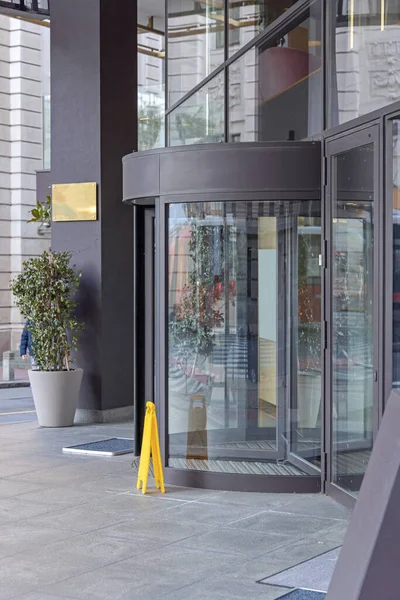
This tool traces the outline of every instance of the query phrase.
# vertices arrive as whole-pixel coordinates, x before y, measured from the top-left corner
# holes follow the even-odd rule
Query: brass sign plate
[[[89,183],[65,184],[56,184],[52,185],[52,220],[56,222],[67,221],[90,221],[97,220],[97,183],[91,182]]]

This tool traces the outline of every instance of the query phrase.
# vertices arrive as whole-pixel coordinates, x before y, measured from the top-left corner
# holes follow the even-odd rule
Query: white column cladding
[[[35,171],[42,169],[43,146],[42,141],[42,38],[44,32],[42,27],[5,16],[0,16],[0,361],[4,351],[17,349],[22,325],[18,309],[14,306],[9,286],[10,280],[21,270],[23,260],[39,254],[49,246],[49,240],[39,236],[37,224],[27,224],[29,210],[37,204]]]

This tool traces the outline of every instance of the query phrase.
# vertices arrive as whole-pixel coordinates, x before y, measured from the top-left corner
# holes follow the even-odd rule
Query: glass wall
[[[283,35],[261,47],[252,48],[229,67],[229,140],[238,142],[253,141],[270,141],[303,140],[322,131],[323,124],[322,109],[322,59],[321,36],[322,30],[321,3],[314,3],[303,21]]]
[[[138,29],[138,150],[142,151],[165,146],[165,66],[164,35],[153,31],[139,30]]]
[[[190,0],[168,0],[168,106],[171,106],[192,89],[206,77],[225,60],[225,29],[224,2],[217,2]]]
[[[189,469],[276,475],[294,475],[315,474],[320,464],[321,450],[321,274],[319,263],[321,228],[319,202],[286,202],[181,203],[169,205],[169,291],[168,295],[169,341],[168,415],[169,419],[169,466]],[[310,470],[299,467],[296,457],[309,461]]]
[[[287,11],[292,5],[296,4],[297,0],[252,0],[244,2],[241,0],[228,0],[229,8],[229,55],[233,54],[250,41],[264,29]]]
[[[176,108],[168,117],[169,146],[186,145],[190,145],[200,143],[212,143],[223,142],[225,138],[224,125],[224,75],[223,71],[187,100]]]
[[[331,5],[336,8],[336,15],[332,14],[332,51],[333,55],[331,80],[329,88],[331,95],[331,125],[340,124],[385,106],[400,99],[400,78],[397,64],[400,51],[400,5],[398,0],[338,0]]]

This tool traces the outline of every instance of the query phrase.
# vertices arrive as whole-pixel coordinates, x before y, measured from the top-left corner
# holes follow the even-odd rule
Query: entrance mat
[[[309,590],[316,590],[325,591],[328,589],[339,554],[341,548],[339,548],[326,552],[279,573],[262,580],[261,583],[290,588],[301,588]]]
[[[103,456],[115,456],[132,453],[134,452],[134,439],[118,438],[111,438],[109,439],[76,445],[62,448],[63,452],[68,453],[89,454]]]
[[[281,600],[324,600],[326,597],[325,593],[318,592],[310,590],[300,589],[293,591],[284,596],[279,599]]]

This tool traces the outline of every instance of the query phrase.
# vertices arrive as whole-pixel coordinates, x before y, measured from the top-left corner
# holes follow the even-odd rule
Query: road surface
[[[0,426],[4,425],[24,422],[28,422],[36,420],[36,415],[30,387],[22,388],[0,389]]]

